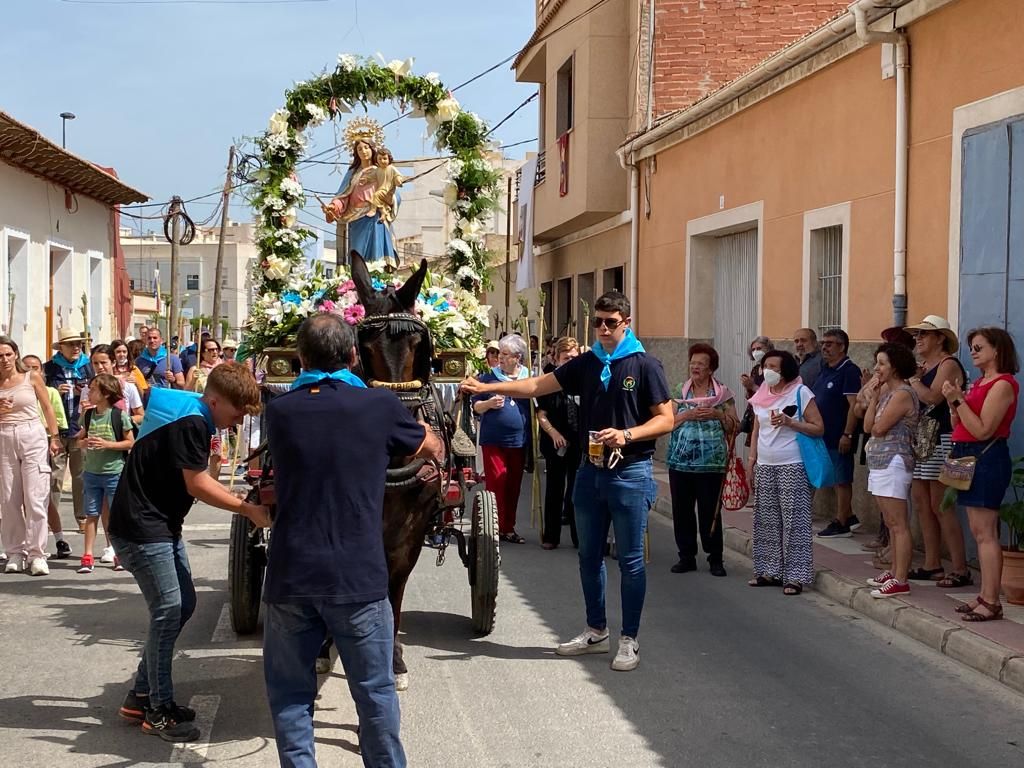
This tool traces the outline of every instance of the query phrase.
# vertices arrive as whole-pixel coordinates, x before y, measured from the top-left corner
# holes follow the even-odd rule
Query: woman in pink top
[[[38,373],[26,371],[16,343],[6,336],[0,336],[0,516],[0,536],[5,544],[7,559],[5,573],[29,572],[32,576],[47,575],[49,571],[44,550],[47,538],[47,508],[50,490],[50,473],[48,455],[55,455],[62,449],[56,421],[42,377]],[[45,416],[46,428],[40,423],[39,413]]]
[[[983,373],[966,394],[948,382],[943,384],[943,394],[950,406],[953,428],[952,457],[975,456],[977,461],[971,487],[958,493],[958,503],[966,507],[971,531],[977,543],[981,572],[981,593],[976,599],[957,608],[964,621],[977,622],[1002,618],[1003,609],[999,601],[1002,563],[998,510],[1008,489],[1011,477],[1011,463],[1007,441],[1016,411],[1019,387],[1014,375],[1019,371],[1019,361],[1012,337],[1002,328],[987,327],[970,331],[968,341],[972,362]]]

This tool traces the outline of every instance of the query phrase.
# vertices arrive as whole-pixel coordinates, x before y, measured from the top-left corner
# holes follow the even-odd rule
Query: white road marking
[[[206,762],[206,758],[210,743],[210,738],[214,720],[219,707],[221,697],[216,695],[195,695],[190,700],[188,706],[196,711],[196,719],[194,724],[200,729],[200,736],[199,740],[189,743],[176,744],[173,748],[169,764],[193,764]]]
[[[232,642],[238,638],[231,625],[230,610],[229,604],[225,603],[222,607],[219,618],[212,635],[211,642],[215,643]]]
[[[261,658],[263,651],[259,644],[246,647],[190,649],[180,650],[175,653],[175,659],[202,659],[235,658]]]
[[[183,525],[183,532],[201,532],[224,531],[230,530],[231,526],[230,522],[228,523],[205,523],[189,524]]]

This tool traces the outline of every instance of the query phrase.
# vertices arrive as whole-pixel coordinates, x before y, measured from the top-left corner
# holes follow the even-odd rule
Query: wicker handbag
[[[468,408],[468,400],[461,402],[457,410],[454,433],[452,437],[452,450],[455,455],[466,458],[475,457],[477,452],[476,445],[472,437],[467,433],[467,429],[464,426],[465,412]]]
[[[959,491],[965,491],[970,490],[978,461],[989,449],[996,440],[991,440],[977,457],[969,456],[958,458],[947,457],[940,473],[939,481],[949,487]]]
[[[939,440],[939,432],[940,426],[938,420],[928,414],[937,406],[933,405],[921,413],[914,437],[913,449],[916,459],[920,462],[926,462],[932,457]]]

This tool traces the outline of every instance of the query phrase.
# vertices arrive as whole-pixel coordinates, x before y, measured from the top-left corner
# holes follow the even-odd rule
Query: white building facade
[[[115,264],[118,242],[115,215],[115,205],[143,202],[149,198],[107,172],[52,143],[36,131],[0,111],[0,328],[17,342],[23,354],[36,354],[46,360],[59,327],[67,327],[86,332],[93,340],[108,340],[119,333],[118,309],[117,271]]]

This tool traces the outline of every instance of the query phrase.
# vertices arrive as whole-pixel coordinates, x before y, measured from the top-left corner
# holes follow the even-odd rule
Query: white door
[[[721,360],[716,377],[736,394],[737,415],[741,418],[746,406],[745,394],[739,382],[741,374],[749,372],[752,364],[747,353],[749,343],[759,332],[757,325],[757,229],[718,237],[715,263],[714,344]]]

